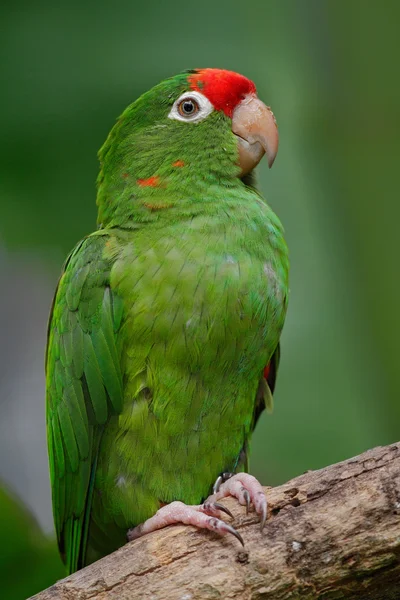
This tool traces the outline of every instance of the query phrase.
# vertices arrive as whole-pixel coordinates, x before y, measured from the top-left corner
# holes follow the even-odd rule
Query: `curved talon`
[[[221,475],[219,475],[216,480],[213,486],[213,494],[215,494],[218,492],[221,485],[223,481],[223,479]]]
[[[217,478],[213,486],[213,494],[215,494],[218,492],[220,487],[222,483],[224,483],[234,475],[234,473],[228,472],[222,472]]]
[[[253,504],[256,512],[259,516],[260,520],[260,531],[264,529],[267,517],[267,500],[263,488],[256,478],[246,473],[230,474],[232,473],[222,473],[215,484],[218,490],[214,495],[209,497],[210,503],[227,496],[232,496],[238,499],[241,504],[246,505],[246,512],[248,515],[250,505]]]
[[[209,499],[204,502],[202,506],[202,509],[206,514],[210,514],[211,516],[215,516],[219,513],[217,512],[219,511],[223,512],[230,516],[233,520],[234,517],[230,510],[223,505],[217,502],[213,501]]]
[[[267,505],[265,504],[262,505],[261,513],[260,532],[262,532],[264,528],[266,522],[267,516]]]
[[[242,490],[243,496],[245,500],[246,504],[246,514],[250,513],[249,512],[250,504],[250,495],[248,491],[243,487]]]
[[[220,535],[224,535],[228,533],[233,534],[244,547],[244,542],[240,534],[230,525],[218,517],[219,511],[226,512],[228,515],[233,516],[228,509],[220,504],[210,500],[201,505],[186,505],[180,501],[175,501],[160,508],[157,513],[144,522],[128,531],[127,536],[129,541],[140,537],[144,535],[171,525],[178,523],[195,526],[201,529],[208,529],[215,532]]]
[[[242,536],[230,525],[226,523],[224,523],[225,525],[225,531],[230,533],[236,537],[239,541],[244,548],[244,542]]]
[[[223,512],[229,516],[233,519],[234,517],[230,510],[222,504],[215,502],[213,503],[214,507]]]

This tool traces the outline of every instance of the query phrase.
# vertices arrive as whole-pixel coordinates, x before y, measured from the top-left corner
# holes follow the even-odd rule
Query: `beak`
[[[241,168],[241,177],[250,172],[260,161],[263,155],[266,154],[270,168],[273,163],[278,150],[279,136],[275,118],[269,106],[268,107],[254,95],[250,94],[243,99],[236,107],[233,112],[232,119],[232,131],[238,138],[239,160],[239,164]]]

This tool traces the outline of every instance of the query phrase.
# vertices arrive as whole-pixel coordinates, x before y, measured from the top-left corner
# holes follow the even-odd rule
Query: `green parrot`
[[[48,446],[54,517],[60,552],[69,572],[82,568],[130,540],[175,522],[184,523],[243,538],[221,515],[228,510],[217,500],[230,494],[242,504],[253,504],[264,526],[268,507],[261,484],[247,472],[249,439],[262,409],[271,403],[279,359],[279,340],[286,314],[288,289],[288,254],[281,223],[255,187],[252,171],[265,153],[271,167],[278,148],[278,131],[272,111],[258,99],[254,83],[240,74],[220,69],[195,69],[163,81],[130,105],[118,120],[99,153],[101,167],[98,182],[98,230],[81,240],[66,260],[55,295],[49,323],[46,368]]]

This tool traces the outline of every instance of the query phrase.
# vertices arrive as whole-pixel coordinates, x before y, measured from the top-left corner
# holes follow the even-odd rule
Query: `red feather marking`
[[[271,367],[271,363],[267,363],[269,364],[264,368],[264,378],[267,379],[268,379],[268,378],[270,371]]]
[[[144,201],[143,205],[149,209],[149,210],[154,211],[160,210],[168,208],[171,208],[173,205],[169,203],[162,203],[156,204],[145,202]]]
[[[173,163],[172,164],[173,167],[183,167],[185,165],[184,161],[180,160],[178,160]]]
[[[160,181],[158,176],[153,176],[147,179],[139,179],[135,182],[141,187],[156,187],[159,185]]]
[[[216,110],[223,111],[227,116],[232,117],[233,111],[239,102],[247,95],[256,92],[255,84],[244,76],[234,72],[218,69],[203,69],[198,71],[187,78],[190,85],[190,89],[204,94],[213,105]]]

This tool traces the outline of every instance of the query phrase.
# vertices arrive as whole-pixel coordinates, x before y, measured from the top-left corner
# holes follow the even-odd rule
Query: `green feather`
[[[55,459],[57,465],[57,469],[52,472],[55,481],[57,476],[60,480],[64,476],[65,472],[65,463],[63,447],[61,434],[61,430],[59,422],[58,414],[53,414],[48,422],[53,439],[52,447],[54,451],[54,455],[50,455]]]
[[[72,360],[75,378],[79,380],[82,377],[84,368],[84,334],[81,327],[78,325],[76,325],[71,333],[73,352]]]
[[[76,389],[74,386],[74,381],[72,384],[67,386],[64,393],[64,398],[71,422],[73,425],[73,430],[80,458],[83,459],[87,458],[89,453],[88,425],[88,421],[82,395],[78,398],[80,392],[76,393]]]
[[[109,417],[108,394],[117,407],[122,405],[122,380],[117,355],[113,323],[112,302],[108,281],[110,269],[108,260],[103,258],[104,238],[96,234],[81,242],[68,259],[57,290],[49,326],[49,339],[47,353],[47,414],[50,466],[55,524],[60,548],[70,573],[84,564],[90,519],[95,469],[102,430],[101,426]],[[97,292],[92,286],[99,286]],[[102,310],[108,313],[101,316]]]
[[[62,442],[66,449],[66,453],[69,459],[70,468],[74,471],[76,471],[79,465],[79,453],[74,431],[74,426],[72,423],[70,414],[67,406],[65,402],[61,401],[58,406],[58,415],[62,437]]]
[[[108,416],[107,397],[105,389],[103,384],[102,377],[97,358],[90,335],[86,334],[84,338],[84,372],[88,387],[91,403],[96,419],[99,424],[104,424]]]

